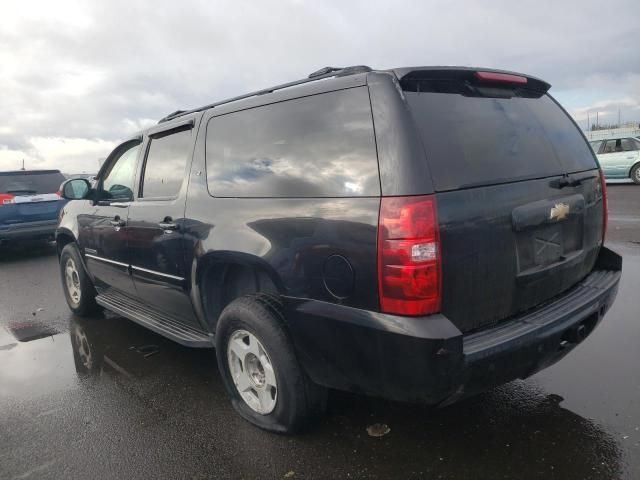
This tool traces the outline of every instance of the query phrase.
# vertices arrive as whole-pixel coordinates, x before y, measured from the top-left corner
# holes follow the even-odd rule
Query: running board
[[[214,348],[213,336],[205,332],[183,324],[174,318],[120,292],[110,289],[96,296],[96,302],[103,307],[113,312],[139,324],[159,334],[185,346],[199,348]]]

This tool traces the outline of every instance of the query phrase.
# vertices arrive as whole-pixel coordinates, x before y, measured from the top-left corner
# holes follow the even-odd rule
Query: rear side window
[[[0,173],[0,193],[8,193],[14,195],[30,195],[52,193],[59,192],[60,186],[66,178],[58,171],[54,171],[30,172],[26,171],[24,172],[10,172]]]
[[[209,190],[212,195],[222,197],[329,197],[374,196],[380,193],[377,160],[369,99],[366,86],[315,95],[249,109],[212,118],[207,125],[206,160]]]
[[[192,130],[190,125],[189,127],[152,136],[149,146],[143,174],[142,187],[140,196],[146,198],[161,198],[177,196],[183,182],[185,170],[190,151]]]
[[[593,151],[596,153],[598,153],[603,143],[603,141],[592,141],[594,142],[589,142]]]
[[[546,94],[536,98],[528,96],[514,96],[510,98],[498,98],[478,96],[465,96],[459,93],[417,92],[405,92],[406,98],[423,141],[436,190],[452,190],[469,186],[492,184],[531,178],[536,178],[594,169],[596,165],[591,149],[576,126],[555,102]]]
[[[602,153],[608,154],[609,153],[615,153],[621,151],[621,146],[620,139],[610,139],[612,140],[607,140],[605,143],[604,149]]]

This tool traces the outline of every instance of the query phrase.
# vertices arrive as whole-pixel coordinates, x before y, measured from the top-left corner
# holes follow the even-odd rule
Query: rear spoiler
[[[461,67],[406,67],[392,70],[405,90],[415,90],[415,84],[431,81],[444,81],[449,80],[463,82],[470,85],[480,87],[509,87],[534,92],[541,96],[548,91],[551,85],[543,80],[532,76],[514,72],[483,68]]]

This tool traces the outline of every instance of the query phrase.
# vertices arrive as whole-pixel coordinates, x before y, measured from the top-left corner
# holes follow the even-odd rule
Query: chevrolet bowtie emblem
[[[555,206],[551,208],[550,213],[550,219],[553,220],[553,219],[560,220],[565,219],[568,215],[570,211],[569,205],[562,203],[558,203],[560,204],[555,204]]]

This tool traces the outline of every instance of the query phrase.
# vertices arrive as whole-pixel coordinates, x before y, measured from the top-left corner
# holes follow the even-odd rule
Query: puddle
[[[48,394],[58,391],[74,388],[78,382],[73,360],[71,344],[68,333],[62,333],[27,342],[18,342],[14,339],[9,343],[5,343],[9,336],[5,334],[0,340],[0,344],[4,346],[13,345],[11,348],[0,350],[0,397],[29,398]]]
[[[4,327],[0,326],[0,397],[18,398],[31,398],[75,388],[85,379],[102,377],[105,372],[124,379],[160,381],[176,369],[191,370],[190,361],[197,354],[127,320],[110,315],[106,318],[99,317],[86,319],[71,317],[67,332],[59,333],[35,320],[14,322]]]
[[[20,321],[10,322],[6,327],[6,328],[18,342],[28,342],[42,338],[48,337],[56,334],[60,332],[51,326],[45,324],[40,321],[30,320]]]

